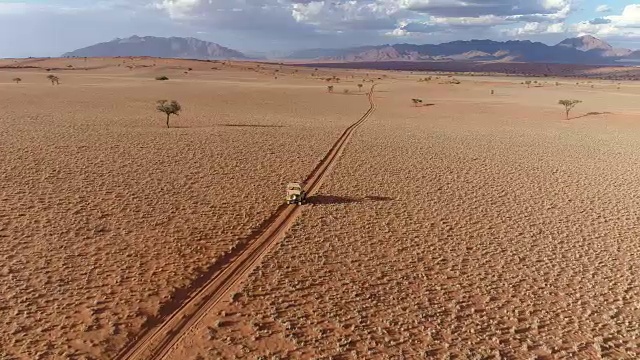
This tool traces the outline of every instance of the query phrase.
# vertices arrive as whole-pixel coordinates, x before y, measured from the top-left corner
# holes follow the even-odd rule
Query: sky
[[[54,0],[0,0],[0,57],[58,56],[65,52],[97,43],[132,36],[169,36],[192,37],[214,42],[249,54],[266,53],[283,54],[296,49],[328,48],[401,43],[421,44],[473,39],[512,40],[528,40],[554,44],[568,37],[589,34],[603,39],[618,47],[640,49],[640,0],[325,0]]]

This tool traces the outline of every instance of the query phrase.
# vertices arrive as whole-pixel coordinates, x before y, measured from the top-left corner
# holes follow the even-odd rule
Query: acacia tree
[[[17,83],[15,84],[19,84],[22,80],[21,78],[17,77],[11,80]]]
[[[420,103],[421,105],[423,101],[421,99],[413,98],[412,101],[414,105],[415,106],[417,107]]]
[[[167,116],[166,124],[168,129],[170,127],[169,124],[170,115],[174,115],[178,116],[181,109],[181,105],[175,100],[167,101],[169,100],[158,100],[156,108],[159,112],[164,112]]]
[[[563,100],[559,100],[558,104],[563,105],[565,108],[566,115],[566,119],[569,120],[569,114],[572,109],[578,104],[583,102],[580,100],[572,100],[567,99]]]
[[[356,86],[358,86],[360,93],[362,90],[363,84],[359,84]]]
[[[334,89],[334,86],[333,85],[329,85],[328,87],[327,85],[327,89],[329,93],[332,93]]]
[[[528,81],[525,81],[525,83],[529,89],[530,87],[532,82],[530,80],[526,80]]]
[[[59,78],[57,76],[53,75],[48,75],[47,78],[48,79],[51,81],[52,85],[59,85]]]

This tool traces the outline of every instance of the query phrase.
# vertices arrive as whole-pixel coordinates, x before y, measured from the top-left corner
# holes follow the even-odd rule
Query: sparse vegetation
[[[358,86],[360,93],[362,90],[363,84],[359,84],[356,86]]]
[[[13,78],[12,80],[14,83],[15,81],[17,85],[18,84],[23,80],[21,78],[17,77],[15,78]]]
[[[530,80],[528,80],[524,82],[527,86],[529,89],[532,83]]]
[[[163,76],[159,76],[155,77],[155,80],[164,81],[169,80],[170,79],[166,76],[162,75]]]
[[[569,118],[569,114],[572,109],[578,104],[583,102],[580,100],[574,100],[567,99],[563,100],[559,100],[559,104],[564,106],[565,107],[566,117],[567,121]]]
[[[422,104],[423,102],[423,100],[422,99],[414,98],[413,97],[412,102],[416,107]]]
[[[327,90],[330,94],[331,93],[334,91],[334,86],[330,85],[328,87],[327,85]]]
[[[57,76],[53,75],[49,75],[48,74],[47,79],[52,82],[50,83],[53,85],[59,85],[59,78]]]
[[[178,116],[181,109],[181,105],[175,100],[167,101],[169,100],[158,100],[156,108],[159,112],[164,112],[167,116],[166,123],[168,129],[169,127],[169,120],[171,115],[174,115]]]
[[[349,94],[350,90],[349,92],[349,89],[344,89],[343,92],[345,94]]]

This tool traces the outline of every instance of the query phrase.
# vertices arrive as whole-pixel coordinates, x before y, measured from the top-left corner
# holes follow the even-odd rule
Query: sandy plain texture
[[[145,71],[112,68],[83,72],[56,72],[62,83],[56,87],[47,82],[45,70],[3,72],[0,95],[6,107],[0,119],[0,237],[0,358],[111,358],[146,321],[162,314],[161,305],[184,296],[184,290],[210,265],[260,225],[281,202],[285,183],[305,178],[343,130],[368,107],[368,102],[363,95],[329,95],[323,83],[278,79],[237,68],[184,75],[182,70]],[[165,129],[163,115],[154,111],[155,99],[179,99],[185,111],[170,120],[175,128]],[[172,79],[164,83],[152,79],[161,72]],[[19,84],[9,82],[16,75],[24,80]]]
[[[355,135],[317,197],[306,208],[295,227],[223,306],[214,309],[175,350],[173,359],[270,358],[636,358],[640,356],[638,188],[640,89],[635,83],[579,80],[529,79],[547,83],[527,89],[520,78],[459,77],[461,85],[441,84],[447,77],[418,84],[416,74],[369,72],[378,81],[377,111]],[[289,181],[306,177],[342,131],[365,112],[368,103],[355,86],[366,72],[320,70],[323,76],[338,75],[343,79],[332,94],[326,93],[326,82],[311,78],[314,70],[240,63],[231,64],[145,59],[36,59],[28,68],[1,71],[0,95],[7,105],[0,121],[0,359],[109,359],[145,326],[182,297],[201,273],[267,219],[282,201],[282,187]],[[178,99],[186,110],[165,130],[163,116],[153,110],[155,99]],[[557,101],[562,98],[583,99],[567,122]],[[51,72],[61,77],[60,86],[53,86],[44,78]],[[425,107],[412,107],[410,98],[423,98]],[[171,77],[166,83],[153,80],[157,74]],[[16,75],[24,79],[21,84],[10,83]]]
[[[175,352],[175,357],[234,358],[384,359],[389,358],[531,359],[632,359],[640,357],[640,318],[639,197],[640,127],[636,120],[639,108],[636,87],[619,91],[604,83],[593,89],[566,84],[535,88],[498,82],[470,84],[463,80],[462,86],[391,82],[379,86],[377,114],[358,132],[313,205],[308,206],[296,227],[223,307],[217,308]],[[574,119],[566,121],[553,100],[576,97],[586,102],[575,109]],[[433,106],[413,108],[408,99],[418,96]]]

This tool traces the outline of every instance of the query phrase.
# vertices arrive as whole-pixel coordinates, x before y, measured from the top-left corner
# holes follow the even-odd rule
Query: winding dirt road
[[[222,264],[221,269],[205,282],[174,311],[155,327],[151,327],[144,332],[117,355],[116,359],[120,360],[157,359],[166,359],[176,344],[219,302],[224,299],[232,288],[245,278],[269,250],[285,233],[293,224],[301,212],[302,206],[282,204],[264,226],[264,230],[243,242],[234,252],[236,256],[227,260],[227,264]],[[370,106],[369,110],[356,122],[347,128],[305,182],[305,186],[308,196],[312,196],[320,187],[325,177],[336,162],[354,132],[375,110],[374,91],[376,85],[373,85],[368,95]]]

